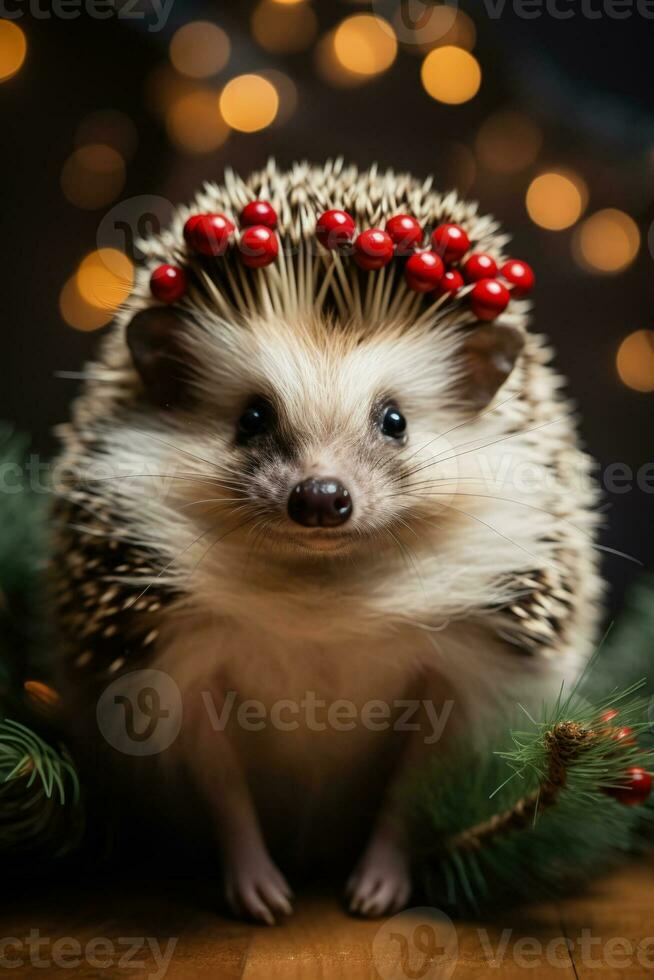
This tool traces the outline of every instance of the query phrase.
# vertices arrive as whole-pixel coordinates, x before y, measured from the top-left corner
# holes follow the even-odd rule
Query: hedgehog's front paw
[[[346,885],[346,895],[349,900],[349,909],[351,913],[374,917],[395,913],[406,905],[411,893],[411,882],[408,858],[404,848],[396,836],[387,830],[379,831],[374,834],[356,869]]]
[[[257,848],[231,855],[227,859],[225,871],[225,896],[230,906],[238,917],[252,918],[273,926],[278,918],[292,913],[291,899],[292,892],[285,879],[267,853],[264,848]]]

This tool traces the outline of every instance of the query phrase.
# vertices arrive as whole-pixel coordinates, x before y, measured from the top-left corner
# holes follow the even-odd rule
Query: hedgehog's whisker
[[[628,554],[612,548],[593,543],[592,546],[594,550],[601,551],[620,557],[633,562],[644,568],[644,562],[637,558]]]
[[[420,464],[397,478],[392,482],[396,482],[403,478],[408,478],[437,463],[444,463],[462,456],[488,448],[518,436],[522,436],[561,421],[567,418],[572,417],[573,413],[567,414],[532,427],[507,434],[489,442],[460,452],[453,453],[453,454],[442,459],[442,453],[437,454],[429,460],[421,462]],[[464,443],[458,448],[463,448],[471,443]]]
[[[471,513],[467,511],[449,504],[444,504],[444,506],[461,514],[481,524],[534,559],[537,564],[543,563],[548,565],[553,569],[558,570],[557,564],[553,561],[543,556],[538,556],[509,536],[498,530],[495,526]],[[431,523],[426,521],[424,523]]]
[[[414,573],[422,590],[424,591],[424,584],[420,575],[414,553],[406,545],[406,544],[399,539],[388,526],[383,529],[385,534],[392,540],[397,547],[402,558],[405,562],[408,569]]]
[[[442,522],[438,523],[428,521],[425,517],[419,514],[415,514],[411,517],[421,521],[426,524],[434,527],[439,529],[445,526]]]
[[[146,430],[137,430],[143,435],[173,450],[214,468],[219,469],[221,465],[219,462],[206,459],[185,449],[184,449],[154,435]]]
[[[586,535],[587,533],[581,528],[553,512],[541,507],[513,498],[508,498],[490,494],[482,494],[465,491],[460,492],[456,491],[449,492],[443,491],[421,491],[415,492],[410,492],[410,495],[427,497],[432,496],[464,496],[478,498],[487,499],[514,504],[525,507],[543,514],[556,520],[566,524],[580,533]]]
[[[250,561],[257,551],[264,539],[266,532],[273,522],[272,518],[264,517],[248,531],[248,535],[254,537],[248,551],[244,568],[247,568]]]
[[[231,481],[231,485],[220,481],[208,475],[155,473],[137,473],[135,474],[123,474],[107,477],[89,477],[79,482],[74,486],[79,486],[85,483],[96,483],[116,481],[124,479],[145,478],[149,478],[179,480],[196,484],[220,487],[227,489],[234,489],[239,486],[246,487],[245,481]]]
[[[472,483],[479,483],[485,486],[495,484],[504,485],[504,481],[500,480],[495,480],[484,477],[463,477],[454,476],[450,477],[442,477],[431,480],[427,479],[406,484],[403,490],[409,491],[416,490],[425,490],[432,486],[440,486],[449,484]],[[402,490],[393,492],[392,496],[401,496],[403,491]]]
[[[410,483],[385,495],[389,499],[400,497],[406,494],[416,496],[429,496],[430,487],[445,487],[453,484],[452,490],[441,489],[442,495],[453,496],[458,494],[457,487],[461,484],[482,484],[484,488],[496,483],[503,487],[503,481],[498,480],[494,481],[483,477],[451,477],[444,477]]]
[[[188,551],[206,535],[211,532],[212,527],[206,529],[172,558],[168,561],[155,577],[151,579],[147,586],[142,591],[126,608],[128,609],[135,605],[164,574],[170,567],[178,561],[180,557]]]
[[[402,544],[405,549],[410,560],[410,563],[426,602],[429,602],[430,598],[427,593],[415,553],[404,541]],[[398,523],[410,529],[415,535],[419,539],[417,532],[413,529],[403,520],[396,515],[394,519],[394,523]]]
[[[419,537],[415,529],[410,526],[410,524],[398,515],[395,515],[394,520],[399,523],[406,528],[417,538]]]
[[[505,400],[483,412],[452,426],[444,432],[440,433],[415,450],[412,454],[402,460],[403,463],[407,463],[431,444],[441,438],[445,437],[458,429],[477,421],[482,418],[496,411],[517,397],[524,393],[524,389],[520,389]]]
[[[370,470],[373,471],[379,466],[386,461],[387,461],[387,457],[380,455],[370,463]]]
[[[192,501],[180,506],[178,510],[184,510],[197,505],[210,503],[219,504],[223,503],[242,502],[244,497],[223,498],[219,497],[213,497]]]
[[[408,496],[427,497],[435,496],[456,497],[461,496],[487,499],[516,504],[538,512],[552,518],[560,523],[573,529],[583,537],[592,542],[592,535],[582,528],[556,513],[529,503],[511,498],[500,497],[492,494],[480,494],[462,491],[454,491],[450,492],[438,491],[429,492],[421,491],[415,492],[409,491]],[[638,559],[616,551],[618,555],[629,558],[635,562],[642,564]],[[613,551],[602,546],[593,544],[593,547],[602,550]]]
[[[202,563],[207,557],[213,548],[224,540],[233,533],[253,522],[257,518],[257,514],[248,516],[248,518],[230,529],[224,534],[211,542],[211,543],[189,574],[189,577],[196,573]]]

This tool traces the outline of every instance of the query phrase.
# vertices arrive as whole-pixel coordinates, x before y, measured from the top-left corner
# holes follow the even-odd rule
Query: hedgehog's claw
[[[371,918],[395,913],[406,905],[411,893],[411,883],[408,860],[404,849],[393,837],[386,834],[378,834],[373,837],[358,866],[346,885],[346,894],[349,900],[349,912]]]
[[[234,913],[240,917],[251,918],[272,926],[281,918],[291,914],[293,910],[291,904],[292,892],[285,879],[266,852],[262,850],[258,853],[241,854],[229,860],[225,872],[225,896]]]

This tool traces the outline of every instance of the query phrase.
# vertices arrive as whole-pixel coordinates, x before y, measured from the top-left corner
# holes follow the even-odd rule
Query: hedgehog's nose
[[[301,525],[309,527],[333,527],[346,523],[352,512],[352,503],[349,491],[338,481],[332,478],[308,478],[294,487],[289,496],[288,511],[290,518]]]

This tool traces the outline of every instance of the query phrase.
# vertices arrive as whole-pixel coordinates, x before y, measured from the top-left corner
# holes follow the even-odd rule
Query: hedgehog
[[[206,183],[190,206],[178,208],[169,228],[143,242],[133,290],[89,367],[70,422],[63,426],[52,560],[60,674],[74,731],[119,756],[117,767],[146,766],[167,784],[184,775],[202,809],[225,897],[236,914],[272,924],[293,911],[289,878],[343,866],[348,909],[375,917],[401,909],[411,898],[414,861],[405,803],[418,774],[461,738],[484,743],[486,726],[522,697],[541,697],[577,676],[594,645],[602,592],[595,556],[596,516],[587,457],[578,444],[574,416],[545,338],[527,331],[531,303],[515,288],[505,309],[489,312],[473,302],[475,262],[504,269],[508,239],[495,220],[451,192],[440,194],[426,181],[374,167],[364,172],[337,159],[319,167],[300,162],[283,172],[272,162],[246,180],[227,170],[223,184]],[[115,730],[140,716],[150,737],[171,684],[179,707],[179,730],[136,760],[116,752],[98,708],[111,690]],[[382,252],[397,217],[415,235],[380,261],[358,261],[350,230],[379,232]],[[243,246],[254,208],[275,242],[264,263],[248,262]],[[420,265],[449,261],[453,289],[411,281],[412,255]],[[204,252],[190,231],[199,215],[219,216],[225,237]],[[331,211],[345,216],[345,236],[326,248],[318,223]],[[434,248],[443,226],[456,229],[464,251]],[[156,282],[172,268],[172,293]]]

